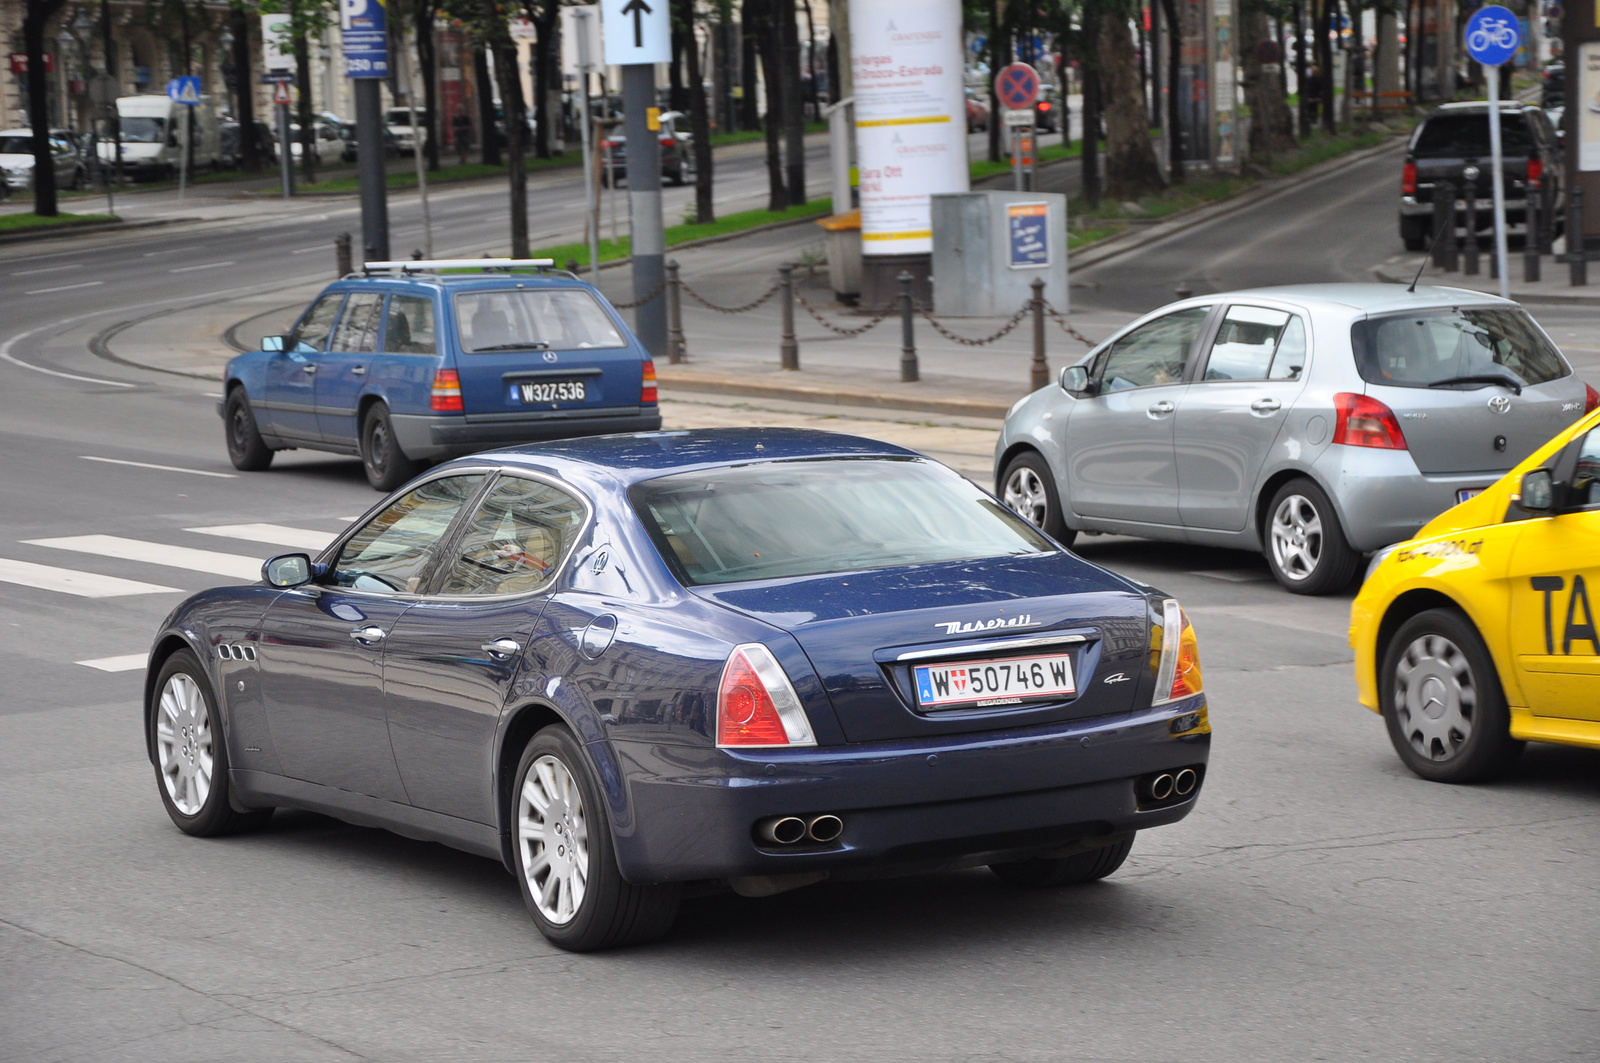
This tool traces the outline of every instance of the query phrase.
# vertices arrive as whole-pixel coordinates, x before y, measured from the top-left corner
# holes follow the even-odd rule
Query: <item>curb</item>
[[[6,245],[62,238],[75,235],[110,232],[118,232],[166,226],[176,223],[203,220],[196,218],[167,218],[131,222],[122,220],[83,223],[41,227],[36,230],[26,230],[9,233],[0,233],[0,245]]]
[[[1600,306],[1600,294],[1577,294],[1567,295],[1557,292],[1532,292],[1520,293],[1513,289],[1511,293],[1512,300],[1524,304],[1566,306]],[[1388,262],[1371,268],[1371,275],[1381,283],[1409,285],[1415,270],[1408,271],[1402,276],[1387,272]],[[1448,277],[1428,277],[1425,273],[1421,279],[1444,287]],[[1496,292],[1484,291],[1484,295],[1497,296]],[[1465,285],[1447,285],[1454,287],[1465,287]]]
[[[847,406],[934,413],[999,420],[1003,420],[1013,402],[902,396],[840,387],[828,384],[776,383],[762,378],[724,374],[704,374],[691,377],[678,375],[671,368],[658,364],[660,386],[667,391],[685,391]]]

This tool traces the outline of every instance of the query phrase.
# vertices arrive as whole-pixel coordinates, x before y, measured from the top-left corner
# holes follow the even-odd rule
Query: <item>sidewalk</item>
[[[1508,254],[1509,291],[1511,299],[1528,304],[1573,306],[1577,307],[1600,306],[1600,263],[1591,263],[1588,270],[1590,284],[1576,288],[1570,284],[1570,266],[1550,255],[1541,258],[1541,279],[1535,283],[1524,282],[1524,262],[1521,248],[1513,248]],[[1488,253],[1480,253],[1480,273],[1476,275],[1441,270],[1430,263],[1422,272],[1418,283],[1469,289],[1499,295],[1499,280],[1490,277],[1490,260],[1493,254],[1491,241]],[[1409,285],[1427,256],[1421,253],[1395,255],[1372,268],[1372,274],[1378,281]]]

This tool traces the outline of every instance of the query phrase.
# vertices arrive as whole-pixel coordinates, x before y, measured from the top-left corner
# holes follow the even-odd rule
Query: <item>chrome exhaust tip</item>
[[[765,841],[781,845],[791,845],[800,841],[806,836],[807,826],[803,820],[794,816],[784,816],[763,821],[758,827],[758,834]]]
[[[810,840],[821,843],[831,842],[836,839],[842,834],[843,824],[841,817],[831,814],[824,814],[812,818],[806,828],[806,835]]]
[[[1192,768],[1184,768],[1175,774],[1173,790],[1179,796],[1187,796],[1195,791],[1198,781],[1198,775]]]
[[[1174,776],[1166,772],[1154,777],[1150,784],[1150,794],[1153,799],[1158,801],[1165,800],[1173,794],[1175,783]]]

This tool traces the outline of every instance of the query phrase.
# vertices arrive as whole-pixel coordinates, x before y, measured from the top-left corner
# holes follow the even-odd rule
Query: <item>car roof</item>
[[[1487,101],[1460,101],[1442,104],[1432,113],[1470,112],[1474,111],[1486,112],[1488,107]],[[1520,111],[1539,108],[1536,104],[1518,100],[1504,100],[1499,103],[1503,110]]]
[[[885,442],[821,430],[768,427],[698,429],[595,436],[520,445],[458,460],[451,465],[481,466],[486,460],[506,469],[522,468],[546,472],[579,484],[608,479],[628,485],[673,473],[768,461],[866,457],[921,458],[915,451]]]
[[[1517,304],[1490,294],[1463,288],[1419,284],[1414,292],[1399,284],[1352,282],[1273,286],[1224,292],[1205,297],[1205,301],[1230,300],[1253,297],[1276,299],[1296,303],[1309,309],[1322,308],[1342,311],[1352,309],[1367,313],[1382,313],[1415,309],[1503,303],[1511,307]]]
[[[522,272],[511,274],[501,271],[489,273],[430,273],[352,272],[334,284],[349,284],[375,282],[435,288],[453,291],[486,289],[503,290],[509,287],[534,288],[593,288],[587,281],[563,270],[554,270],[542,273]]]

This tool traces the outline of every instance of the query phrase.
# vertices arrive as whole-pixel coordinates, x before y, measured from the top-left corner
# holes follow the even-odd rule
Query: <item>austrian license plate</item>
[[[913,674],[919,706],[928,709],[1013,705],[1036,699],[1069,696],[1075,693],[1070,654],[1050,655],[915,666]]]
[[[586,397],[586,386],[582,380],[574,381],[529,382],[519,383],[516,387],[516,394],[520,402],[527,404],[572,401],[584,401]]]
[[[1457,494],[1457,498],[1458,504],[1466,501],[1482,493],[1486,489],[1481,486],[1476,488],[1468,488],[1458,489]]]

